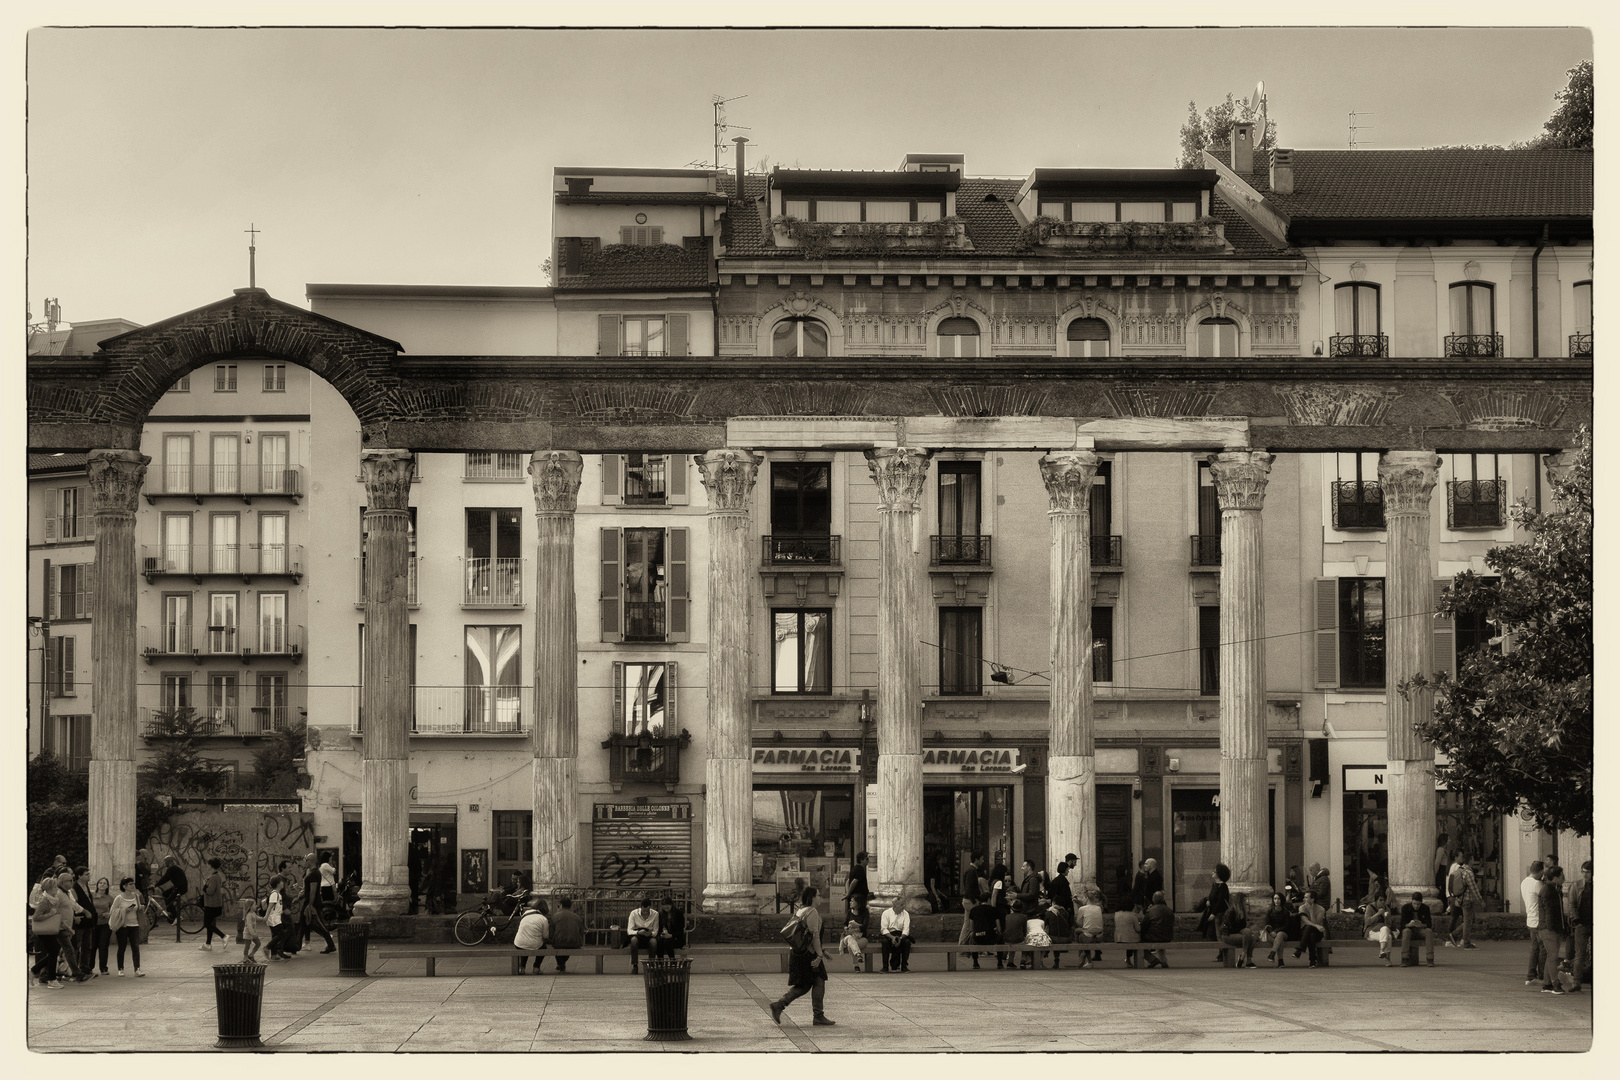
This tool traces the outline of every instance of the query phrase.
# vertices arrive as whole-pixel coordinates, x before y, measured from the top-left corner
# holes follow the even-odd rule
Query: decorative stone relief
[[[1073,514],[1089,508],[1094,478],[1101,459],[1094,451],[1054,451],[1042,456],[1038,461],[1042,479],[1048,493],[1051,513]]]
[[[992,322],[992,337],[996,347],[1011,348],[1038,348],[1049,351],[1055,342],[1056,317],[1044,315],[1001,315]]]
[[[1454,406],[1469,429],[1489,431],[1534,428],[1551,428],[1557,424],[1567,407],[1567,399],[1562,395],[1534,389],[1482,388],[1442,392]]]
[[[865,451],[870,473],[878,489],[880,510],[891,512],[914,512],[918,510],[920,497],[927,479],[931,451],[905,447],[893,447]]]
[[[1209,470],[1216,487],[1219,505],[1222,510],[1261,510],[1270,470],[1275,456],[1263,450],[1224,451],[1210,460]]]
[[[535,496],[537,511],[543,513],[573,513],[576,509],[582,473],[582,456],[577,452],[561,450],[536,451],[532,456],[528,468]]]
[[[1429,514],[1431,506],[1431,496],[1438,479],[1440,460],[1433,452],[1425,450],[1409,451],[1388,451],[1381,455],[1378,467],[1378,474],[1386,516],[1398,514]]]
[[[719,321],[720,341],[723,346],[745,347],[751,351],[756,347],[760,317],[756,315],[727,315],[721,317]]]
[[[140,490],[146,467],[152,458],[132,450],[92,450],[88,457],[87,476],[92,498],[92,513],[97,514],[110,513],[133,514],[138,506]]]
[[[1393,389],[1371,385],[1329,387],[1314,383],[1279,386],[1276,391],[1292,425],[1313,426],[1381,426],[1386,412],[1399,393]]]
[[[1027,386],[928,386],[927,391],[943,415],[962,417],[995,416],[1028,416],[1041,415],[1041,407],[1047,395],[1044,388]]]
[[[710,512],[747,513],[759,465],[763,458],[747,450],[732,448],[722,448],[694,457],[701,479],[708,495]]]
[[[663,386],[653,382],[630,382],[570,387],[570,393],[580,417],[591,419],[623,420],[631,422],[656,418],[682,418],[690,413],[696,401],[696,392]]]
[[[816,383],[774,383],[755,387],[758,415],[773,416],[863,416],[873,395],[871,390],[855,386],[839,386]]]
[[[368,511],[407,509],[414,464],[414,455],[408,450],[361,450],[361,461]]]
[[[1106,390],[1105,396],[1117,415],[1166,418],[1189,417],[1202,417],[1207,414],[1215,399],[1218,390],[1193,387],[1149,387],[1128,387]]]

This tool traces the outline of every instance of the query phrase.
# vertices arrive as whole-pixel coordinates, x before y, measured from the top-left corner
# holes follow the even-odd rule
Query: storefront
[[[458,811],[455,805],[436,806],[413,804],[409,813],[410,828],[407,853],[409,880],[411,891],[409,913],[455,912],[458,906]],[[341,877],[362,874],[362,809],[352,804],[342,808]]]
[[[969,863],[982,858],[981,878],[998,866],[1015,873],[1023,854],[1016,840],[1022,833],[1020,793],[1023,785],[1020,748],[990,748],[925,748],[922,763],[924,779],[923,806],[924,879],[938,898],[946,901],[946,909],[961,896],[961,877]]]
[[[686,894],[692,891],[693,850],[691,805],[684,801],[651,801],[599,802],[592,807],[591,849],[591,884],[595,888],[657,896],[665,893]]]
[[[823,912],[841,911],[845,886],[857,850],[863,789],[860,784],[861,750],[854,746],[816,746],[810,747],[756,747],[753,753],[752,879],[762,900],[772,900],[779,909],[804,885],[815,885]]]
[[[1377,872],[1381,880],[1388,881],[1388,800],[1385,765],[1342,765],[1342,895],[1346,903],[1365,894],[1371,872]],[[1503,828],[1500,814],[1478,809],[1472,794],[1450,791],[1436,781],[1436,837],[1445,836],[1444,847],[1468,852],[1487,912],[1503,910]]]
[[[1167,899],[1176,911],[1195,911],[1209,893],[1215,867],[1221,860],[1220,781],[1220,747],[1180,746],[1155,747],[1152,752],[1163,753],[1162,814],[1168,825],[1163,870],[1167,887]],[[1287,778],[1284,771],[1285,749],[1271,746],[1267,751],[1267,842],[1270,855],[1266,879],[1274,889],[1287,874],[1281,844],[1287,833],[1286,784],[1299,782]]]

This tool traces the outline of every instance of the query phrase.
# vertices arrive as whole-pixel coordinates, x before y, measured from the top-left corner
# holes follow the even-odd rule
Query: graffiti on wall
[[[226,919],[236,916],[235,898],[262,894],[284,859],[295,863],[315,847],[314,819],[309,813],[280,809],[225,809],[210,807],[183,810],[155,830],[147,842],[159,867],[165,856],[173,855],[186,874],[194,895],[209,872],[207,859],[218,857],[226,880]]]

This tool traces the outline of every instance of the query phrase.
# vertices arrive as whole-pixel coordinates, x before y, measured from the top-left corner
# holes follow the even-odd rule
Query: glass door
[[[1194,911],[1209,892],[1213,870],[1220,859],[1220,814],[1217,802],[1219,788],[1193,788],[1175,787],[1171,793],[1172,853],[1174,905],[1177,911]]]

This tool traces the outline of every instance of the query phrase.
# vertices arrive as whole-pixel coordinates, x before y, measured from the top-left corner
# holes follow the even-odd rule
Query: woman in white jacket
[[[108,926],[117,942],[117,976],[124,976],[124,959],[127,946],[132,955],[135,977],[145,977],[140,965],[138,908],[142,900],[135,888],[135,878],[126,876],[120,883],[120,891],[113,899],[108,914]]]

